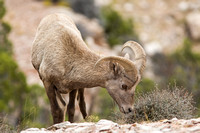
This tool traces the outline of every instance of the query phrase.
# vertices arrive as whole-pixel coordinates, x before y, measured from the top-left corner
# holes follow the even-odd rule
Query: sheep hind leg
[[[60,107],[56,98],[56,88],[52,83],[44,81],[43,84],[44,82],[44,87],[45,87],[48,98],[50,102],[52,117],[53,115],[53,122],[54,124],[63,122],[65,119],[65,111],[62,109]]]
[[[86,119],[87,115],[86,109],[86,105],[84,95],[84,88],[82,88],[78,90],[78,98],[80,110],[84,119]]]
[[[73,123],[74,122],[74,118],[75,106],[75,101],[77,90],[75,89],[76,90],[72,90],[69,94],[69,102],[67,107],[68,119],[69,121]]]

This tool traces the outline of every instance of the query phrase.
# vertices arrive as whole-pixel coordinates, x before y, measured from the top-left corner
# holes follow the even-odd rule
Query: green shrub
[[[17,130],[21,129],[28,126],[37,125],[37,127],[40,127],[40,125],[45,123],[46,125],[49,121],[49,117],[50,113],[46,113],[49,111],[40,105],[41,99],[44,99],[47,104],[47,97],[45,93],[45,89],[37,85],[29,86],[27,84],[25,75],[21,71],[18,67],[17,63],[15,61],[12,57],[12,45],[10,41],[8,39],[8,34],[11,30],[11,27],[6,23],[1,20],[2,17],[0,16],[0,119],[5,119],[4,121],[0,122],[0,131],[11,132],[10,129]],[[4,1],[0,0],[0,15],[4,15],[1,11],[5,11],[4,7],[3,2]],[[6,115],[7,116],[16,116],[13,118],[8,117],[3,117]]]
[[[29,86],[29,92],[26,94],[27,98],[26,96],[25,102],[23,106],[23,118],[21,122],[21,124],[22,128],[31,127],[41,127],[47,125],[45,124],[50,124],[50,110],[47,108],[43,107],[44,105],[49,104],[49,102],[44,88],[38,85],[34,84],[34,85]]]
[[[8,33],[10,32],[11,28],[12,27],[8,26],[10,25],[4,22],[0,21],[0,52],[6,52],[10,54],[12,54],[12,44],[8,39]]]
[[[112,114],[112,112],[118,108],[117,106],[111,97],[108,93],[106,89],[104,88],[102,88],[99,93],[99,99],[98,103],[100,111],[97,115],[98,115],[100,119],[108,119]]]
[[[137,86],[135,92],[136,96],[135,94],[136,97],[142,94],[145,94],[154,90],[155,88],[155,83],[151,80],[147,78],[143,78],[139,84]]]
[[[11,27],[9,26],[10,25],[2,21],[2,17],[3,17],[6,11],[5,9],[3,0],[0,0],[0,52],[6,52],[10,54],[12,53],[12,45],[10,41],[8,40],[8,36],[7,38],[9,31],[10,33]]]
[[[180,64],[182,66],[193,67],[195,65],[200,65],[200,54],[198,53],[193,53],[192,50],[192,44],[191,40],[190,40],[186,38],[183,43],[183,47],[177,50],[176,52],[169,56],[172,60],[173,59],[178,63],[176,64]]]
[[[134,27],[132,19],[125,19],[116,11],[111,8],[113,7],[107,6],[101,9],[102,13],[101,13],[103,24],[105,30],[106,36],[106,38],[108,42],[111,47],[118,44],[121,44],[128,40],[136,40],[137,42],[138,38],[136,32],[134,31]]]
[[[14,126],[19,126],[19,129],[24,129],[22,128],[34,126],[40,127],[43,125],[48,123],[49,121],[50,112],[45,108],[41,106],[41,99],[43,99],[45,103],[43,105],[47,104],[48,102],[47,97],[45,91],[45,89],[37,85],[28,86],[26,82],[26,80],[25,76],[19,69],[17,65],[10,55],[4,52],[1,52],[0,55],[0,113],[10,115],[17,110],[19,112],[17,120],[12,120],[16,122],[13,126],[13,128],[15,128]]]
[[[136,99],[134,106],[134,111],[132,115],[127,118],[125,116],[121,114],[122,115],[117,114],[115,120],[120,121],[127,123],[141,122],[144,121],[156,121],[164,119],[171,119],[175,117],[179,119],[188,119],[194,117],[194,112],[196,108],[192,105],[194,104],[193,100],[192,95],[188,93],[185,89],[175,87],[172,89],[164,89],[162,90],[156,89],[151,92],[141,95]]]
[[[6,23],[1,20],[3,16],[5,13],[5,9],[2,0],[0,0],[0,131],[7,132],[19,132],[18,130],[22,129],[25,127],[29,127],[34,126],[41,127],[41,125],[45,123],[46,125],[49,121],[49,117],[50,113],[46,113],[49,112],[44,107],[38,106],[40,105],[39,100],[43,99],[47,100],[44,88],[42,88],[36,85],[30,86],[27,85],[26,78],[24,74],[19,69],[17,64],[13,58],[12,57],[12,45],[10,41],[8,39],[8,35],[11,30],[11,27]],[[11,118],[10,116],[16,116]],[[10,117],[5,117],[5,116],[9,116]]]
[[[4,118],[0,117],[0,132],[3,133],[16,133],[20,131],[14,130],[12,126],[5,122],[5,116]]]
[[[0,52],[0,111],[3,111],[10,112],[17,108],[18,107],[20,107],[23,102],[25,97],[23,96],[25,95],[22,94],[27,93],[28,89],[28,86],[27,86],[25,77],[23,73],[19,71],[18,67],[14,60],[6,53],[2,52],[1,54]],[[14,105],[9,105],[10,102],[14,102]]]
[[[0,18],[1,20],[4,15],[6,11],[5,7],[4,6],[4,1],[2,0],[0,0]]]
[[[159,90],[157,89],[151,92],[141,96],[137,99],[134,106],[135,110],[134,115],[134,120],[141,121],[146,120],[155,121],[165,119],[170,119],[175,117],[181,119],[185,119],[192,118],[195,108],[193,105],[193,100],[192,95],[191,95],[183,89],[175,87],[174,89],[170,90],[171,89],[167,89]]]
[[[11,115],[12,116],[14,112],[17,112],[17,116],[14,118],[12,118],[12,122],[10,125],[10,119],[8,119],[5,121],[9,124],[6,124],[2,125],[2,128],[6,128],[5,130],[13,128],[11,129],[15,130],[19,128],[15,126],[19,126],[23,120],[23,116],[24,110],[23,110],[25,102],[25,100],[29,91],[28,85],[27,85],[25,76],[19,69],[17,65],[10,55],[8,53],[4,52],[0,52],[0,111],[2,116],[6,116],[5,115],[9,116]]]
[[[89,18],[98,18],[99,14],[99,10],[97,6],[95,5],[95,1],[93,0],[65,0],[63,1],[69,2],[70,5],[72,9],[76,12],[84,15],[88,17]]]
[[[187,39],[185,39],[184,42],[183,47],[170,56],[169,57],[171,61],[175,64],[171,76],[169,76],[168,81],[174,83],[173,81],[175,80],[177,85],[187,87],[189,92],[193,93],[195,102],[196,102],[196,107],[199,107],[200,105],[200,99],[199,94],[200,96],[200,89],[199,91],[200,85],[200,63],[200,54],[198,53],[193,53],[192,50],[192,44],[191,40]],[[200,112],[198,115],[200,116]]]
[[[183,43],[183,46],[173,53],[169,55],[165,55],[159,54],[152,57],[153,61],[153,64],[155,64],[154,69],[155,73],[160,76],[160,78],[161,82],[159,86],[161,87],[166,85],[166,83],[170,83],[172,85],[183,86],[188,89],[186,90],[193,94],[193,97],[196,104],[195,105],[196,107],[200,107],[200,96],[199,98],[200,92],[200,65],[200,54],[198,53],[194,53],[192,50],[192,41],[186,38]],[[199,116],[200,116],[200,112],[197,112]]]

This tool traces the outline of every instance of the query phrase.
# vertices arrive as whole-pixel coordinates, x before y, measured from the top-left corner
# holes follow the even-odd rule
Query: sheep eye
[[[124,84],[123,83],[122,88],[123,90],[127,90],[128,86]]]

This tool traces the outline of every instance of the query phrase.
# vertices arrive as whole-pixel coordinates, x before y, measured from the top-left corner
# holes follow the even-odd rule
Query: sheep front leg
[[[78,97],[80,110],[84,119],[86,118],[87,114],[86,109],[86,105],[84,97],[84,88],[82,88],[78,90]]]
[[[54,124],[63,122],[65,119],[65,111],[59,107],[58,100],[57,102],[56,95],[56,88],[52,83],[44,81],[43,84],[44,82],[44,87],[45,87],[48,98],[50,102],[52,117],[53,115],[53,122]]]
[[[72,90],[69,94],[69,102],[67,108],[68,115],[68,119],[70,122],[74,122],[74,118],[75,106],[75,101],[77,90],[75,89],[76,90]]]

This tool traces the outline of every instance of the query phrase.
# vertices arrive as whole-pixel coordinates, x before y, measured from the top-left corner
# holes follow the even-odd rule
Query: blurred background
[[[30,127],[47,127],[52,124],[52,118],[50,112],[50,106],[45,91],[37,73],[32,66],[31,61],[31,50],[32,44],[37,27],[41,19],[46,15],[57,12],[63,12],[73,19],[81,33],[83,38],[90,49],[94,50],[97,54],[114,55],[120,55],[121,47],[127,40],[133,40],[139,42],[144,48],[147,54],[147,66],[142,80],[136,89],[137,95],[146,94],[157,89],[161,90],[164,89],[182,88],[193,97],[189,100],[195,108],[192,113],[192,117],[200,117],[200,110],[199,112],[200,105],[200,0],[104,0],[0,0],[0,130],[4,128],[18,130]],[[87,111],[91,117],[92,121],[104,118],[112,120],[113,112],[118,112],[118,108],[108,94],[105,88],[97,88],[87,89],[85,95],[87,106]],[[76,106],[76,121],[83,121],[78,106]],[[181,101],[183,107],[188,108],[186,96]],[[179,94],[173,93],[184,97],[186,93]],[[178,100],[176,101],[173,105],[177,104]]]

